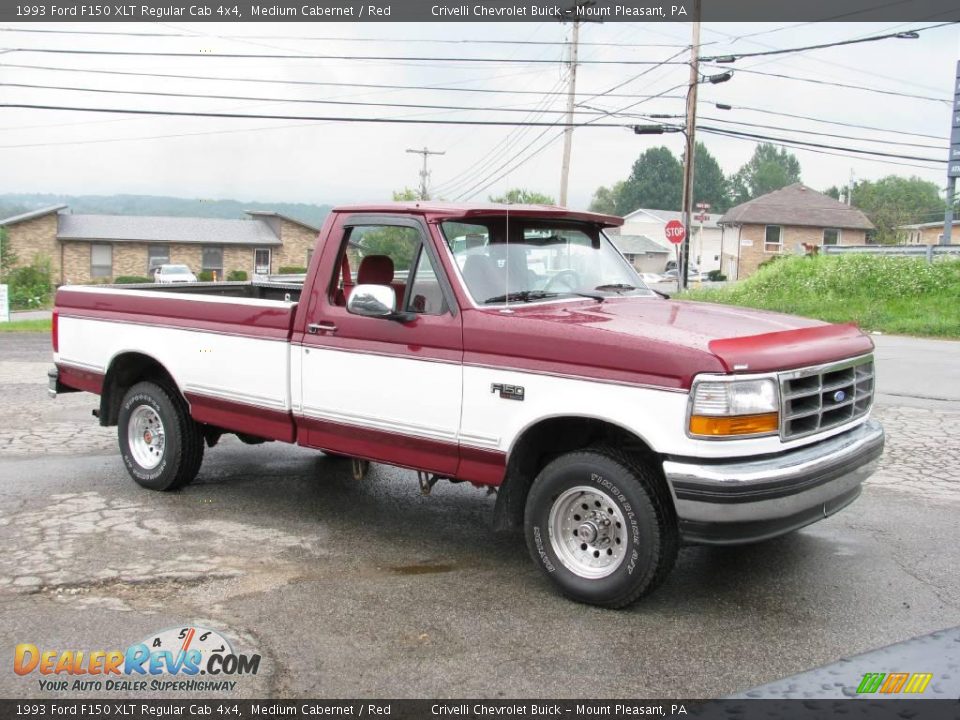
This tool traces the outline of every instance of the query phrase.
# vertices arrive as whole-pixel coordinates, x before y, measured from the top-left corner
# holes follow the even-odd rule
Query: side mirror
[[[396,295],[393,288],[387,285],[365,284],[355,285],[350,293],[347,303],[347,311],[353,314],[367,317],[380,318],[404,322],[411,322],[415,317],[414,313],[396,312]]]

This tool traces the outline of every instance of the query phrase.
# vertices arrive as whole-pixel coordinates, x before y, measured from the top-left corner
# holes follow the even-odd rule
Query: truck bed
[[[57,291],[55,306],[55,361],[65,385],[101,394],[113,368],[125,362],[153,361],[167,370],[188,402],[194,419],[229,430],[290,442],[295,435],[290,410],[290,339],[300,287],[282,287],[275,283],[201,283],[180,285],[102,286],[66,286]]]

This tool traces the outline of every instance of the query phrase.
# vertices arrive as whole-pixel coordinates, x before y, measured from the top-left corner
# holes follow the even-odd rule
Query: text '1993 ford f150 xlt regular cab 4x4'
[[[493,521],[496,529],[523,528],[532,558],[563,593],[576,600],[611,607],[625,606],[653,589],[672,569],[681,542],[731,544],[762,540],[789,532],[832,514],[853,501],[882,454],[883,428],[869,417],[875,389],[872,341],[857,329],[787,315],[666,299],[649,290],[603,232],[624,222],[620,218],[543,206],[462,206],[425,202],[344,207],[333,210],[320,233],[303,285],[268,282],[59,288],[54,314],[51,392],[84,391],[100,394],[99,422],[117,427],[121,456],[134,481],[155,491],[181,488],[197,476],[205,449],[229,432],[248,442],[283,441],[353,458],[357,469],[371,461],[415,469],[425,492],[440,478],[498,489]]]

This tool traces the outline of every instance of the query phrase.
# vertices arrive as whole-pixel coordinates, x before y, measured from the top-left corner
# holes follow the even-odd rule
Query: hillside
[[[167,216],[182,216],[236,219],[245,217],[244,210],[271,210],[319,227],[333,206],[298,203],[268,202],[243,202],[229,199],[209,200],[147,195],[113,195],[109,196],[44,194],[0,194],[0,218],[56,204],[67,204],[73,213]]]

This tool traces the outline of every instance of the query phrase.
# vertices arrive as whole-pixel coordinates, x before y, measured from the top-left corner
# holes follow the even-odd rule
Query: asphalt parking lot
[[[16,642],[48,648],[119,649],[166,628],[195,624],[222,631],[238,650],[262,655],[259,674],[238,678],[237,697],[714,697],[734,693],[841,658],[960,623],[960,546],[957,542],[960,479],[960,343],[877,336],[880,393],[875,413],[887,427],[888,447],[882,467],[853,507],[789,537],[742,548],[685,548],[667,582],[652,596],[625,611],[607,611],[572,603],[556,595],[529,560],[521,537],[493,535],[489,526],[494,499],[473,488],[440,483],[430,497],[421,497],[413,473],[377,465],[363,482],[354,481],[346,464],[307,450],[274,444],[248,447],[229,437],[208,453],[197,482],[176,494],[150,493],[130,481],[117,454],[115,428],[101,429],[90,415],[94,398],[79,393],[48,400],[45,373],[50,361],[46,335],[0,334],[0,543],[0,633],[8,659]],[[39,690],[36,677],[18,677],[7,666],[0,674],[0,697],[54,697]]]

